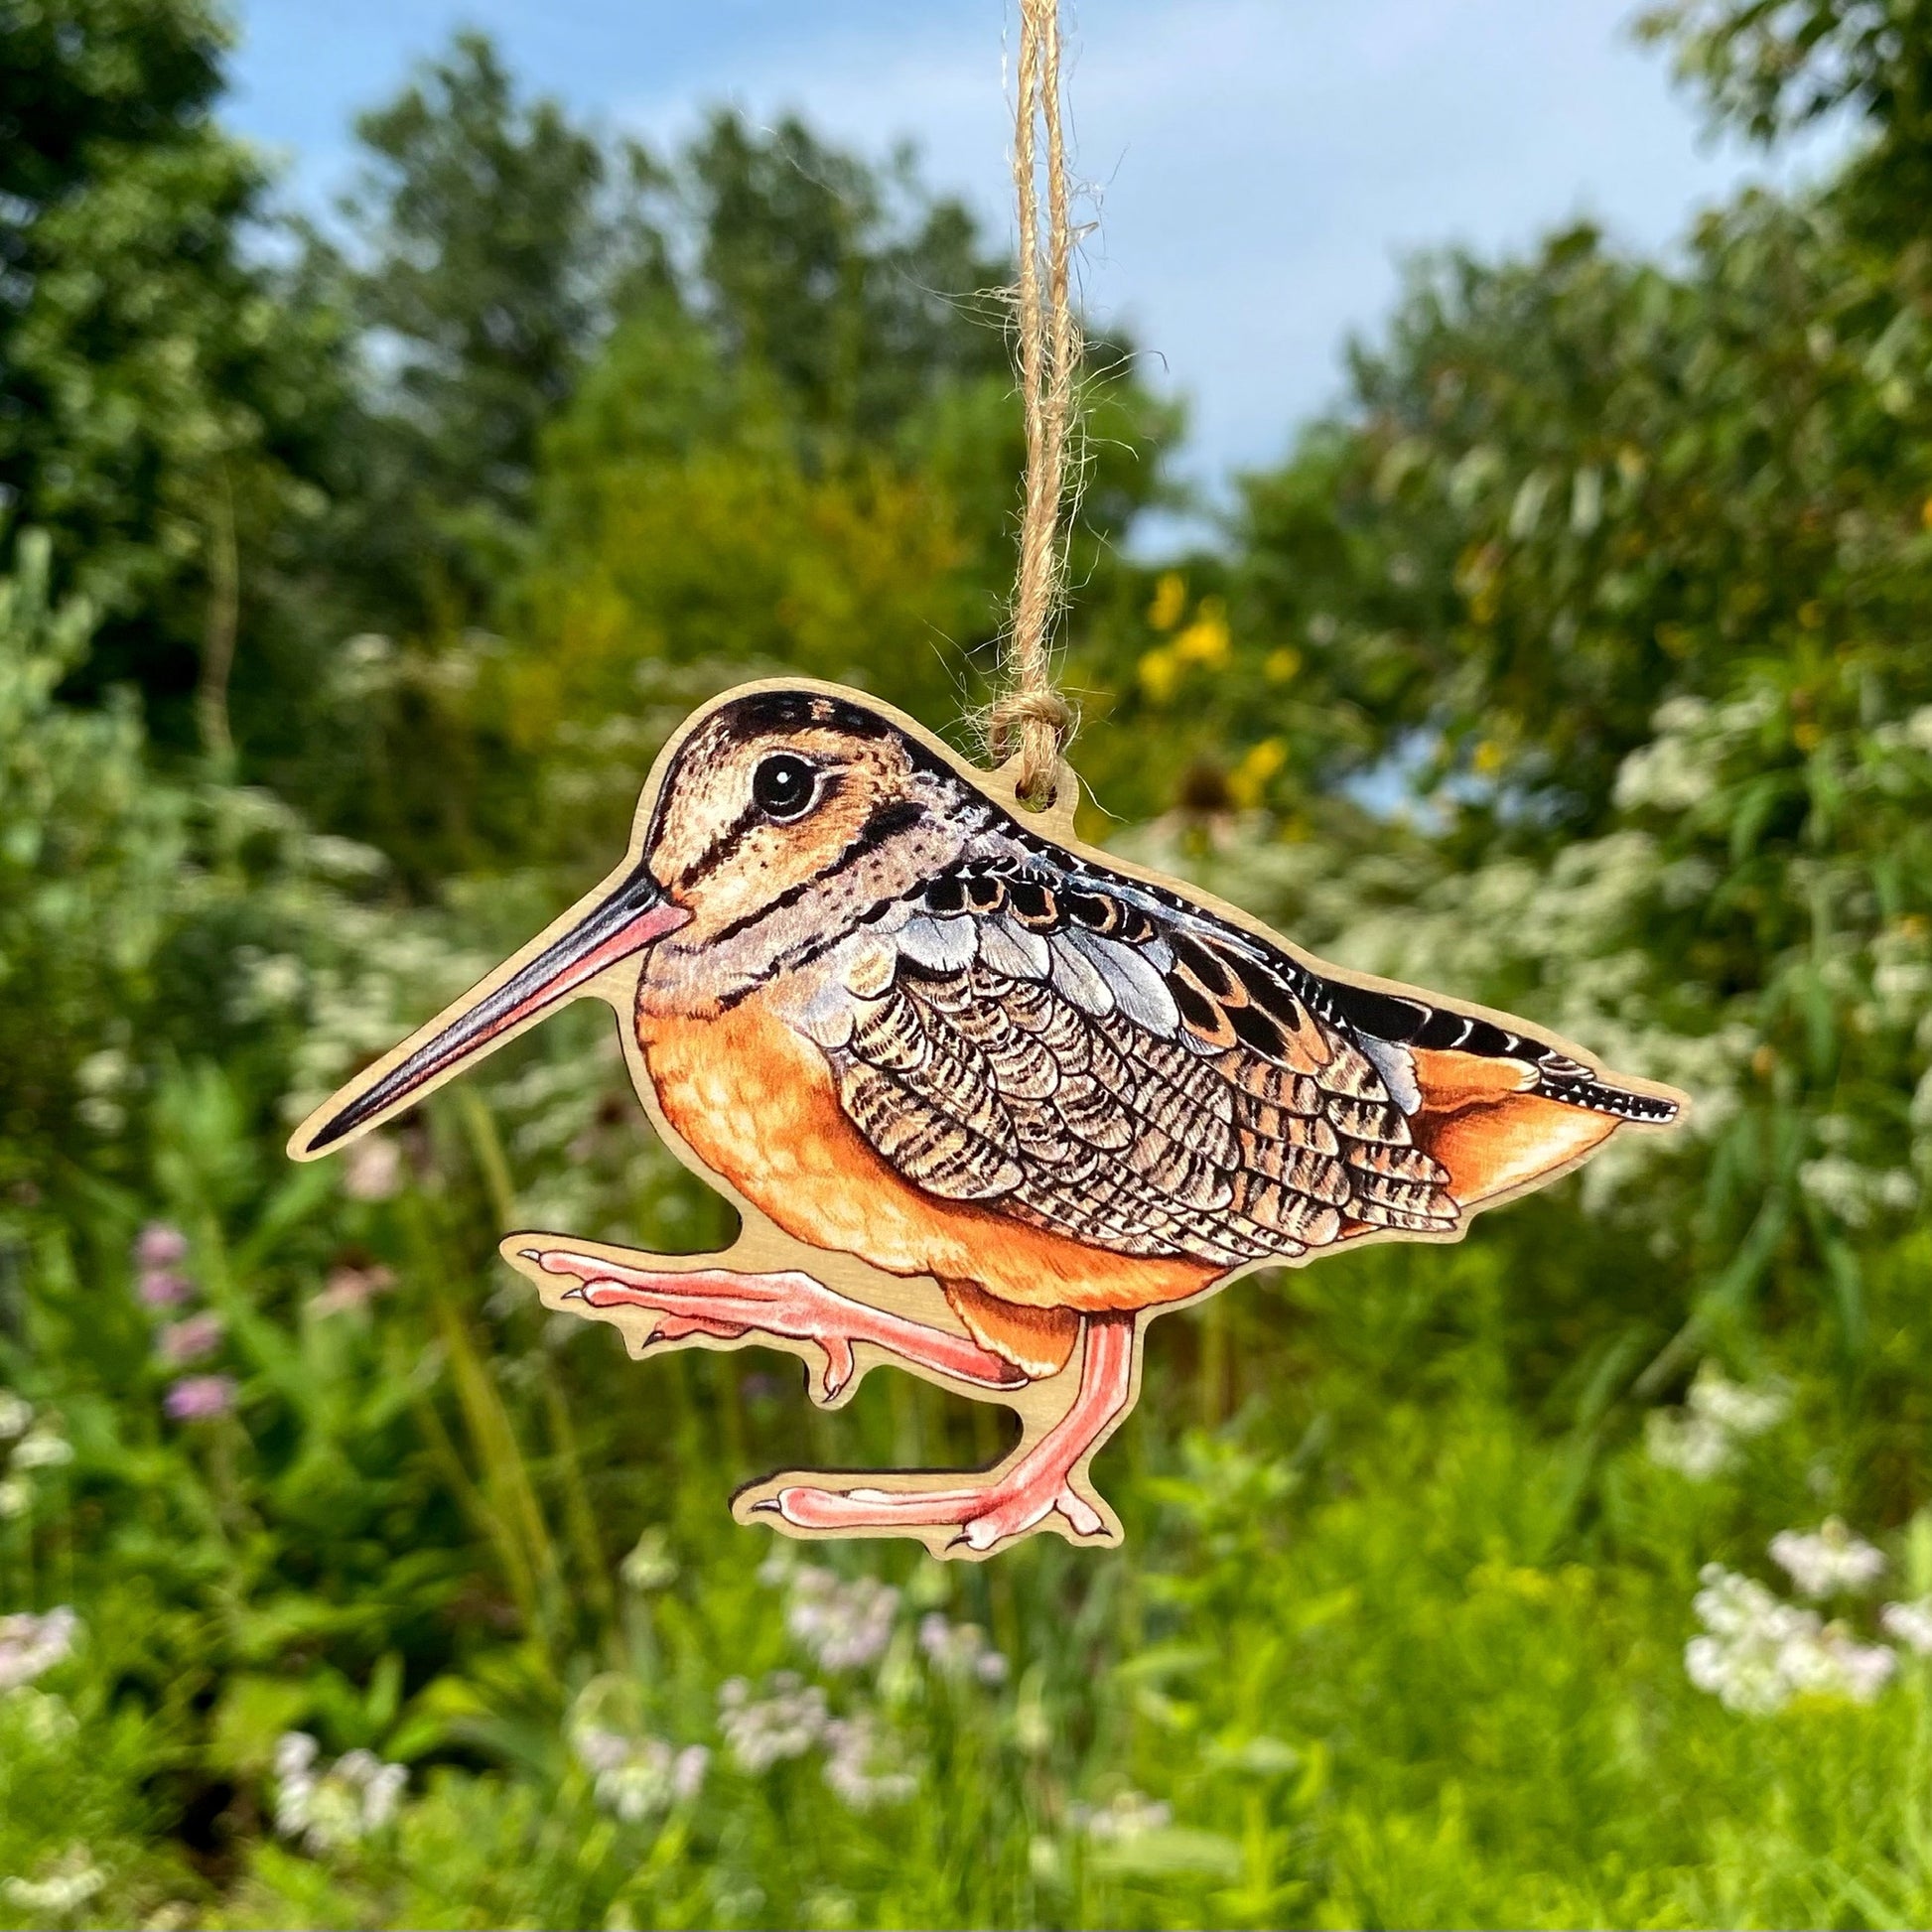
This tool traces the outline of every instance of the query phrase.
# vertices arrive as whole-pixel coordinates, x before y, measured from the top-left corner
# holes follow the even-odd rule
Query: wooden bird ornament
[[[1230,905],[1088,848],[1074,837],[1068,773],[1048,814],[1023,811],[1005,774],[978,771],[891,706],[836,686],[787,681],[741,686],[698,711],[654,764],[624,865],[536,940],[310,1116],[289,1144],[298,1160],[336,1152],[569,999],[592,993],[617,1008],[630,1076],[657,1131],[743,1215],[740,1237],[724,1254],[661,1257],[541,1233],[511,1234],[502,1250],[552,1307],[617,1324],[629,1347],[763,1345],[801,1355],[815,1401],[837,1407],[879,1361],[1021,1413],[1023,1439],[999,1465],[976,1473],[781,1474],[739,1491],[734,1513],[799,1535],[910,1535],[938,1554],[980,1556],[1045,1526],[1077,1542],[1118,1543],[1119,1522],[1090,1484],[1090,1459],[1135,1403],[1148,1322],[1264,1265],[1297,1265],[1371,1239],[1458,1240],[1475,1212],[1563,1175],[1621,1128],[1668,1126],[1686,1103],[1671,1089],[1599,1070],[1584,1052],[1507,1016],[1323,965]]]

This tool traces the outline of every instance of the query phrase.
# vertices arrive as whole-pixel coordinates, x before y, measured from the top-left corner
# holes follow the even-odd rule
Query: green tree
[[[247,239],[263,209],[267,181],[259,161],[213,121],[227,30],[205,0],[52,0],[7,8],[0,21],[0,498],[15,516],[51,531],[60,574],[83,585],[103,609],[98,647],[74,687],[82,695],[123,679],[140,685],[165,744],[226,747],[226,685],[241,633],[275,623],[276,585],[268,554],[290,522],[318,511],[340,385],[329,317],[292,309],[280,278],[258,260]]]
[[[642,217],[641,198],[655,172],[634,143],[603,144],[549,98],[522,100],[489,40],[465,31],[391,101],[360,116],[354,127],[366,159],[362,181],[343,207],[349,237],[337,261],[361,335],[369,438],[356,546],[371,583],[370,617],[385,626],[432,627],[481,618],[521,543],[541,429],[566,402],[618,304],[663,282],[662,242]]]
[[[1647,739],[1653,709],[1672,694],[1721,697],[1763,655],[1800,651],[1825,634],[1882,654],[1894,703],[1923,688],[1914,652],[1894,646],[1924,621],[1918,555],[1929,488],[1919,268],[1904,258],[1880,264],[1849,235],[1832,199],[1795,207],[1755,194],[1701,225],[1686,275],[1618,258],[1588,229],[1557,238],[1534,260],[1491,266],[1453,258],[1421,273],[1385,346],[1356,356],[1357,414],[1311,437],[1290,467],[1245,484],[1238,625],[1252,656],[1292,650],[1314,690],[1368,727],[1340,737],[1354,767],[1413,746],[1423,781],[1466,817],[1506,822],[1519,837],[1569,836],[1605,823],[1620,762]]]
[[[1932,194],[1932,11],[1923,0],[1669,0],[1643,15],[1638,30],[1648,38],[1674,46],[1678,74],[1704,94],[1713,122],[1769,144],[1826,120],[1850,120],[1856,130],[1857,152],[1835,188],[1835,198],[1856,207],[1874,240],[1895,245],[1923,236]]]
[[[677,187],[699,248],[697,297],[723,350],[733,362],[766,371],[803,420],[860,437],[887,438],[935,390],[985,377],[1006,377],[1008,367],[997,292],[1011,276],[1008,263],[988,253],[964,205],[921,188],[909,149],[901,149],[883,170],[831,148],[791,116],[761,136],[732,110],[718,110],[681,159]]]

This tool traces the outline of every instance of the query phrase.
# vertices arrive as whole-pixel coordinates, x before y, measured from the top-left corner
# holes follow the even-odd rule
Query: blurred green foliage
[[[1715,208],[1668,262],[1633,259],[1578,228],[1507,261],[1428,260],[1331,413],[1240,488],[1216,549],[1144,566],[1122,551],[1180,426],[1118,344],[1098,344],[1067,647],[1093,833],[1215,887],[1332,958],[1514,1008],[1696,1096],[1686,1133],[1611,1153],[1449,1249],[1377,1249],[1255,1282],[1154,1331],[1144,1403],[1100,1464],[1130,1542],[1102,1557],[1039,1541],[975,1571],[884,1546],[791,1552],[729,1523],[725,1487],[783,1463],[973,1465],[999,1451],[1003,1419],[883,1372],[835,1419],[757,1354],[627,1361],[596,1331],[543,1314],[494,1257],[512,1222],[692,1251],[727,1239],[726,1210],[652,1142],[602,1015],[574,1009],[345,1161],[296,1170],[280,1153],[289,1122],[533,930],[612,858],[656,746],[705,693],[782,667],[858,682],[964,736],[994,668],[1022,451],[996,297],[1009,269],[916,171],[720,113],[677,155],[607,140],[521,92],[486,40],[465,35],[357,124],[367,166],[336,217],[299,224],[218,118],[225,28],[195,0],[21,0],[0,23],[0,1921],[5,1924],[1900,1924],[1932,1914],[1932,1221],[1931,248],[1932,16],[1915,0],[1686,0],[1647,19],[1719,119],[1768,143],[1831,113],[1850,135],[1831,180]],[[1872,1540],[1885,1577],[1801,1602],[1766,1542],[1836,1515]]]

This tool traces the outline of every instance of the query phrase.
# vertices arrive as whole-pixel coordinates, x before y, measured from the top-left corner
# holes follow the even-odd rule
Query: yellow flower
[[[1265,661],[1264,668],[1266,675],[1271,682],[1287,682],[1299,672],[1303,661],[1300,652],[1292,647],[1282,647],[1271,652]]]
[[[1172,629],[1184,614],[1186,603],[1185,581],[1179,573],[1169,571],[1158,580],[1154,597],[1147,614],[1149,623],[1158,630],[1165,631]]]
[[[1238,805],[1251,809],[1262,803],[1269,782],[1285,765],[1287,755],[1285,745],[1280,738],[1269,738],[1252,746],[1228,779],[1229,793]]]
[[[1182,674],[1182,665],[1173,647],[1157,647],[1144,654],[1139,661],[1138,671],[1141,684],[1149,700],[1156,705],[1165,705],[1173,699]]]
[[[1204,600],[1194,621],[1174,637],[1172,648],[1183,661],[1213,666],[1226,662],[1230,648],[1230,635],[1220,599]]]
[[[1477,773],[1485,776],[1490,775],[1500,769],[1504,762],[1505,755],[1502,746],[1493,740],[1483,740],[1476,746],[1473,756],[1473,764]]]

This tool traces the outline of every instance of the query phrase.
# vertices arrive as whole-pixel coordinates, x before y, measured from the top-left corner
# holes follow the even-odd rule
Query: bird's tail
[[[1544,1098],[1637,1124],[1666,1125],[1678,1120],[1681,1110],[1679,1101],[1608,1084],[1593,1077],[1588,1069],[1562,1055],[1545,1057],[1537,1062],[1538,1079],[1533,1091]]]

